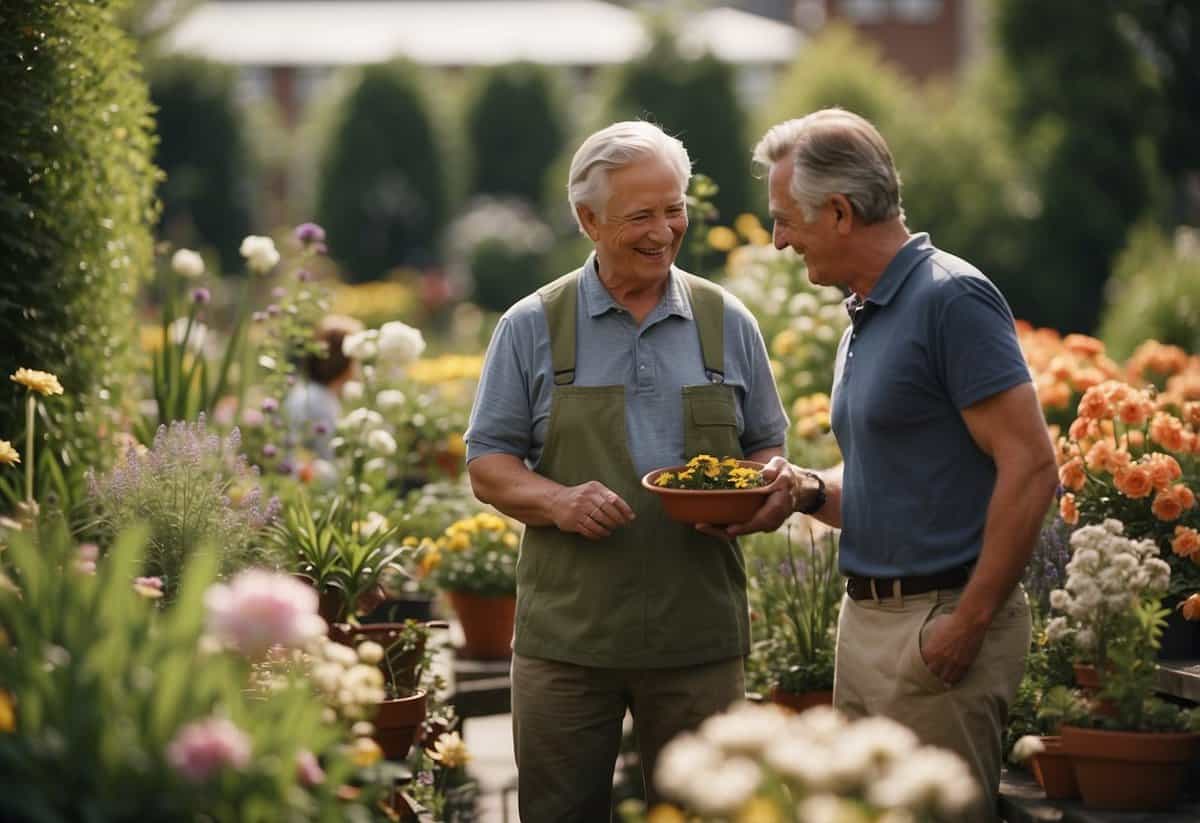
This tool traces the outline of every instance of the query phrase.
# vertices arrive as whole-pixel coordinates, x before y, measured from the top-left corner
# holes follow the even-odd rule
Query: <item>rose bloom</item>
[[[1075,457],[1061,467],[1059,472],[1060,480],[1063,486],[1073,491],[1078,491],[1083,488],[1086,482],[1086,475],[1083,469],[1082,461],[1077,457]]]
[[[1093,472],[1105,471],[1111,473],[1124,466],[1128,465],[1130,461],[1130,455],[1126,452],[1116,450],[1110,440],[1104,439],[1098,441],[1090,447],[1085,458],[1085,463],[1088,469]]]
[[[1181,605],[1181,610],[1185,619],[1192,621],[1200,620],[1200,594],[1192,594]]]
[[[1177,526],[1174,535],[1171,546],[1174,553],[1182,557],[1192,557],[1200,551],[1200,533],[1195,529],[1183,526]]]
[[[1104,389],[1107,384],[1102,384],[1086,391],[1081,399],[1077,412],[1079,417],[1094,420],[1098,420],[1108,417],[1110,413],[1109,401]]]
[[[1118,490],[1124,495],[1132,499],[1141,499],[1147,497],[1154,488],[1150,470],[1144,465],[1136,464],[1118,470],[1114,475],[1114,482]]]
[[[247,735],[225,717],[212,717],[183,726],[168,746],[166,752],[167,759],[171,766],[191,782],[202,782],[227,765],[240,769],[249,764],[251,755],[251,742]]]
[[[1178,519],[1182,514],[1183,509],[1179,504],[1172,493],[1168,491],[1160,491],[1155,497],[1151,509],[1153,514],[1160,520],[1166,522],[1170,522]]]
[[[1082,417],[1078,417],[1071,425],[1068,431],[1070,438],[1077,441],[1082,441],[1096,438],[1099,434],[1099,429],[1094,420]]]
[[[1065,523],[1071,525],[1076,525],[1079,519],[1079,515],[1074,494],[1067,493],[1060,499],[1060,514]]]
[[[1171,493],[1179,504],[1182,510],[1189,510],[1195,506],[1195,496],[1192,490],[1186,484],[1175,484],[1171,489]]]
[[[1117,411],[1119,419],[1128,426],[1139,426],[1144,424],[1153,410],[1153,406],[1141,398],[1135,396],[1119,404]]]
[[[1150,436],[1153,441],[1170,451],[1181,451],[1184,443],[1184,430],[1181,421],[1171,415],[1163,413],[1158,413],[1154,417],[1150,427]]]
[[[1150,458],[1149,466],[1154,487],[1160,491],[1182,476],[1182,470],[1175,458],[1159,453],[1154,453]]]

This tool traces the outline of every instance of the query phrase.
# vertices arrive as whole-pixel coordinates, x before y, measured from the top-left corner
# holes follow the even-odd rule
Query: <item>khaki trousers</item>
[[[1024,591],[1019,586],[998,612],[985,637],[979,656],[960,682],[949,688],[928,669],[921,654],[922,634],[931,618],[954,610],[963,589],[941,590],[908,597],[856,601],[844,596],[839,622],[834,691],[834,705],[851,719],[875,714],[889,717],[911,728],[924,743],[951,750],[963,758],[981,786],[981,803],[965,819],[972,822],[997,820],[996,804],[1002,760],[1002,738],[1009,708],[1022,677],[1031,634],[1031,617]]]
[[[680,732],[696,728],[706,718],[721,711],[745,696],[743,659],[739,657],[713,663],[665,669],[621,669],[597,668],[516,655],[512,658],[512,700],[515,753],[518,769],[518,804],[522,823],[607,823],[610,819],[612,783],[626,709],[632,713],[649,805],[659,802],[652,781],[654,766],[663,747]]]

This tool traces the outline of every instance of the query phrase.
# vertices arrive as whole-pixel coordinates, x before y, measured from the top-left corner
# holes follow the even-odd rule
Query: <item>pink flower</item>
[[[307,786],[314,786],[323,783],[325,775],[316,757],[311,751],[302,750],[297,753],[296,760],[298,777],[301,783]]]
[[[158,599],[163,597],[163,582],[161,577],[155,576],[149,577],[137,577],[134,582],[133,587],[138,594],[149,599]]]
[[[291,648],[301,647],[326,631],[326,623],[317,615],[318,597],[314,589],[287,575],[252,568],[239,574],[228,584],[213,585],[205,594],[208,629],[218,640],[251,658],[259,658],[275,645]]]
[[[92,575],[96,574],[96,562],[99,556],[99,550],[97,545],[92,543],[85,543],[78,546],[75,567],[77,571],[83,574]]]
[[[226,718],[215,716],[183,726],[166,749],[167,759],[171,766],[191,782],[202,782],[224,767],[244,768],[250,762],[251,742],[247,735]]]

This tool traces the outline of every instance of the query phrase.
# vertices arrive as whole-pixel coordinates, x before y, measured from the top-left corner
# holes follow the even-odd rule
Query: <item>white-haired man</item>
[[[755,161],[766,167],[775,246],[803,254],[812,283],[844,288],[852,321],[839,345],[832,391],[832,426],[845,462],[833,470],[814,475],[776,459],[767,469],[798,482],[820,477],[824,492],[809,512],[842,530],[839,561],[848,584],[838,628],[834,705],[851,716],[886,714],[910,726],[927,743],[949,748],[964,757],[981,784],[980,801],[969,820],[994,820],[1005,715],[1021,678],[1030,635],[1029,607],[1018,583],[1057,485],[1052,447],[1017,339],[1010,309],[995,285],[969,263],[935,248],[926,234],[909,234],[901,207],[900,180],[885,140],[868,121],[844,110],[828,109],[772,127],[755,148]]]
[[[651,777],[659,751],[672,737],[744,696],[743,659],[749,649],[744,561],[735,542],[666,519],[657,501],[640,486],[639,476],[655,467],[677,464],[699,453],[765,460],[782,455],[787,425],[756,322],[740,302],[724,290],[672,266],[688,225],[685,195],[691,166],[684,145],[647,122],[619,122],[590,136],[577,151],[569,171],[568,195],[577,222],[596,247],[584,265],[515,304],[502,318],[490,343],[468,431],[468,469],[475,495],[526,524],[518,567],[517,615],[512,669],[514,730],[521,818],[528,822],[609,820],[613,771],[626,710],[632,712],[649,798],[656,798]],[[775,528],[792,509],[790,486],[781,480],[754,527]]]

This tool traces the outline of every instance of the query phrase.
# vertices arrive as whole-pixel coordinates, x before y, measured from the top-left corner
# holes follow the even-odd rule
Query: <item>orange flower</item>
[[[1170,451],[1182,451],[1184,440],[1184,431],[1182,422],[1170,414],[1160,413],[1154,415],[1150,428],[1150,436],[1153,441]]]
[[[1153,514],[1161,521],[1168,522],[1178,520],[1181,515],[1183,510],[1175,496],[1169,491],[1159,491],[1155,497],[1151,509]]]
[[[1079,447],[1066,438],[1060,437],[1055,443],[1056,462],[1061,466],[1073,458],[1081,454]]]
[[[1114,482],[1118,490],[1124,495],[1132,499],[1139,499],[1147,497],[1154,489],[1150,470],[1144,464],[1134,464],[1119,469],[1114,474]]]
[[[1083,468],[1082,461],[1077,457],[1073,457],[1068,462],[1061,466],[1059,471],[1060,481],[1064,487],[1073,491],[1078,491],[1083,488],[1086,482],[1086,475]]]
[[[1186,620],[1193,621],[1200,620],[1200,593],[1188,597],[1180,606],[1183,615]]]
[[[1068,493],[1061,498],[1059,509],[1063,521],[1070,525],[1076,525],[1079,519],[1079,515],[1074,494]]]
[[[1100,384],[1105,380],[1105,376],[1103,372],[1094,367],[1088,367],[1075,372],[1072,380],[1072,384],[1075,389],[1082,392]]]
[[[1181,484],[1176,484],[1171,489],[1172,494],[1183,510],[1189,510],[1195,506],[1196,499],[1194,493],[1187,485]]]
[[[1098,420],[1108,417],[1110,413],[1109,401],[1104,388],[1106,384],[1102,384],[1086,391],[1080,401],[1077,412],[1079,417],[1094,420]]]
[[[1069,407],[1071,395],[1071,389],[1067,383],[1052,379],[1040,379],[1038,383],[1038,394],[1041,405],[1045,409],[1065,409]]]
[[[1096,338],[1080,334],[1068,334],[1063,340],[1063,344],[1069,351],[1080,356],[1089,357],[1103,355],[1105,351],[1105,344]]]
[[[1187,558],[1196,555],[1200,550],[1200,533],[1195,529],[1180,525],[1175,528],[1174,536],[1171,544],[1172,550],[1176,555]]]
[[[1056,381],[1066,381],[1070,379],[1075,369],[1073,358],[1064,355],[1060,355],[1053,358],[1048,365],[1046,370]]]
[[[1119,419],[1128,426],[1140,426],[1144,424],[1153,410],[1153,405],[1140,397],[1134,396],[1125,400],[1118,405],[1117,412]]]
[[[1126,451],[1115,448],[1110,440],[1104,439],[1096,442],[1088,451],[1085,458],[1085,462],[1088,469],[1093,472],[1105,471],[1113,474],[1119,469],[1131,464],[1131,455]]]
[[[1084,417],[1078,417],[1071,425],[1068,431],[1070,438],[1077,441],[1089,439],[1093,439],[1100,434],[1098,425],[1092,420]]]
[[[1130,447],[1139,448],[1145,445],[1145,438],[1143,432],[1135,430],[1128,432],[1124,442]]]
[[[1155,453],[1149,456],[1149,466],[1152,482],[1156,490],[1162,490],[1166,488],[1173,482],[1181,477],[1183,471],[1174,457],[1160,453]]]

